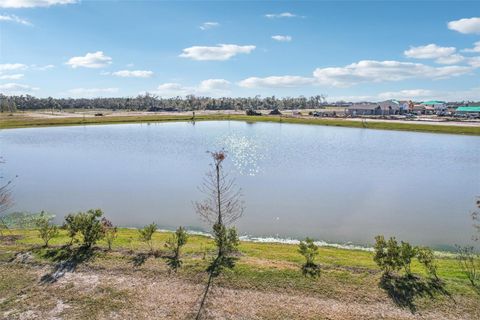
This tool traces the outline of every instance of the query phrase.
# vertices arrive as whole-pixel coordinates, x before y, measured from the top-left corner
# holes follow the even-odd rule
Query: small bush
[[[304,276],[317,277],[320,273],[320,266],[315,263],[315,259],[318,255],[318,247],[313,240],[307,237],[305,241],[301,241],[299,245],[298,252],[307,260],[302,266],[302,272]]]
[[[437,270],[437,266],[434,255],[433,251],[430,248],[426,247],[420,247],[418,248],[417,249],[417,258],[419,262],[423,265],[426,271],[429,275],[430,276],[438,280]]]
[[[181,249],[187,242],[188,236],[185,229],[183,227],[179,227],[176,231],[167,241],[165,245],[171,252],[171,256],[168,258],[167,263],[171,269],[176,272],[178,268],[180,268],[182,264],[182,260],[180,258]]]
[[[108,250],[111,250],[113,242],[117,237],[117,227],[113,225],[111,221],[104,217],[103,217],[101,221],[102,226],[104,235],[106,241],[108,246]]]
[[[384,237],[385,236],[380,235],[375,238],[374,253],[374,257],[373,259],[377,264],[383,271],[385,275],[389,275],[392,272],[400,269],[402,265],[400,262],[400,249],[396,240],[393,236],[387,242]]]
[[[216,223],[213,226],[213,234],[215,243],[218,250],[218,254],[215,260],[208,266],[207,270],[211,275],[215,277],[219,275],[224,269],[232,269],[235,265],[237,258],[235,255],[238,251],[239,240],[237,232],[234,227],[228,229],[224,224]]]
[[[98,209],[95,210],[91,209],[84,213],[80,212],[75,214],[69,214],[65,219],[65,224],[64,226],[67,230],[71,239],[72,244],[78,234],[82,235],[83,242],[82,246],[86,248],[91,248],[96,242],[104,237],[104,230],[101,223],[100,218],[103,214],[102,210]]]
[[[140,241],[145,242],[149,247],[151,252],[153,249],[152,237],[154,233],[157,229],[157,225],[154,223],[153,223],[146,226],[142,229],[139,229],[139,235]]]
[[[407,242],[401,241],[401,244],[399,248],[399,260],[400,264],[404,269],[406,274],[410,276],[411,274],[411,265],[412,259],[416,257],[417,251],[416,253],[416,248],[412,246]]]
[[[36,218],[36,226],[38,229],[39,234],[40,238],[44,241],[44,246],[47,247],[50,240],[57,236],[59,232],[57,226],[52,224],[53,216],[46,214],[43,210],[40,214],[40,216]]]
[[[465,274],[472,285],[472,286],[476,286],[478,281],[480,281],[480,255],[476,253],[474,247],[470,246],[468,247],[457,247],[458,251],[457,258],[462,269]]]

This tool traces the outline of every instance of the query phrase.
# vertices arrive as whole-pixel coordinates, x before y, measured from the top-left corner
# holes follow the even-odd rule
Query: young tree
[[[376,242],[374,246],[374,260],[380,268],[384,271],[384,275],[389,276],[393,270],[394,271],[399,270],[401,266],[400,259],[400,250],[397,242],[395,238],[391,237],[387,242],[382,234],[374,238]]]
[[[478,259],[478,255],[475,251],[474,247],[470,246],[464,247],[457,247],[458,251],[457,258],[462,269],[465,274],[472,285],[472,286],[476,286],[478,281],[480,281],[480,259]]]
[[[404,267],[405,273],[409,276],[411,276],[411,264],[412,260],[416,255],[416,248],[412,246],[407,242],[401,241],[401,244],[399,248],[399,261],[400,265]]]
[[[187,242],[188,236],[185,229],[183,227],[179,227],[176,231],[167,241],[164,245],[171,251],[171,255],[172,256],[168,257],[167,263],[172,270],[176,272],[178,268],[180,268],[182,264],[182,260],[180,258],[181,249]]]
[[[65,227],[68,231],[71,238],[71,244],[77,234],[81,234],[83,239],[83,243],[82,246],[89,250],[96,242],[104,237],[104,231],[101,223],[100,218],[103,214],[102,210],[98,209],[95,210],[91,209],[84,213],[80,212],[75,214],[69,214],[65,219]]]
[[[104,236],[108,246],[108,250],[111,250],[113,242],[116,239],[117,235],[117,227],[113,225],[111,221],[104,217],[103,217],[101,221],[101,223],[103,230]]]
[[[206,195],[205,201],[195,203],[195,207],[198,214],[207,222],[211,225],[217,251],[216,256],[207,269],[209,276],[196,318],[200,319],[201,313],[214,277],[219,276],[224,268],[233,268],[235,264],[237,248],[239,241],[236,229],[228,226],[241,217],[244,211],[244,204],[242,199],[241,190],[237,188],[233,179],[230,179],[223,169],[223,162],[226,158],[226,153],[222,150],[217,152],[210,152],[213,161],[211,170],[207,173],[202,185],[199,189]]]
[[[429,275],[434,278],[438,280],[439,279],[437,273],[437,265],[435,259],[434,253],[433,252],[430,248],[426,247],[421,247],[417,248],[417,257],[418,261],[422,264]]]
[[[139,237],[141,241],[146,243],[149,247],[151,252],[153,252],[153,246],[152,237],[156,230],[157,230],[157,226],[155,223],[151,223],[143,228],[138,230],[139,234]]]
[[[315,263],[315,259],[318,254],[318,247],[313,240],[307,237],[305,241],[300,241],[298,252],[305,257],[306,261],[302,266],[302,272],[304,276],[308,275],[312,277],[317,277],[320,273],[320,266]]]
[[[53,217],[48,215],[46,215],[44,211],[42,211],[39,216],[36,220],[36,226],[38,230],[40,237],[44,242],[44,246],[48,248],[49,241],[53,238],[57,236],[59,232],[57,226],[52,224],[52,221]]]

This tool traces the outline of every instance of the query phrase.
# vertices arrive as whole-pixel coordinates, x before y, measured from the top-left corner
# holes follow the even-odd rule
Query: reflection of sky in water
[[[264,158],[265,147],[260,145],[262,144],[253,137],[249,137],[235,133],[229,133],[229,134],[219,137],[216,143],[220,148],[224,148],[227,152],[230,160],[241,175],[255,176],[261,171],[260,163]]]

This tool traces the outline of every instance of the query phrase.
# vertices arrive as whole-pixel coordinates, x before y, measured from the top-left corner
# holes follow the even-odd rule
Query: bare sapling
[[[196,319],[200,319],[204,305],[210,289],[213,284],[213,278],[219,276],[224,269],[232,269],[235,265],[236,257],[235,255],[238,250],[239,241],[236,229],[229,226],[243,215],[244,209],[244,204],[242,197],[241,190],[237,188],[234,180],[228,177],[223,168],[223,163],[226,158],[226,153],[222,150],[217,152],[210,152],[213,161],[211,170],[207,173],[203,182],[199,189],[207,197],[201,202],[196,202],[195,207],[196,211],[201,217],[205,221],[211,226],[217,252],[215,257],[208,266],[207,271],[209,276],[208,281],[203,294],[197,314]]]

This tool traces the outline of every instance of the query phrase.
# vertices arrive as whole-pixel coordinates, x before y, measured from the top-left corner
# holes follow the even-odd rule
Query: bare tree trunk
[[[205,289],[203,297],[201,301],[200,306],[195,319],[198,320],[200,320],[202,311],[208,294],[210,288],[213,281],[213,272],[210,272],[206,288]],[[219,255],[218,255],[214,263],[216,263],[218,259]]]
[[[218,211],[218,224],[222,224],[222,220],[221,203],[221,199],[220,180],[220,164],[217,163],[216,166],[216,175],[217,189],[217,193]]]

